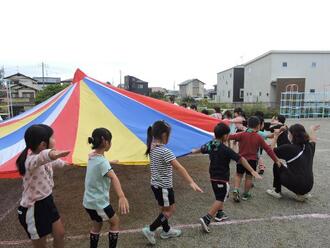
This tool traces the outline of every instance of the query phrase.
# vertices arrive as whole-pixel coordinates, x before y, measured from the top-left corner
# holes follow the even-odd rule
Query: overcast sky
[[[330,22],[328,1],[318,0],[309,1],[301,0],[236,0],[232,1],[190,0],[128,0],[106,1],[40,0],[1,0],[0,9],[1,34],[0,39],[0,65],[5,67],[6,76],[18,71],[29,76],[41,76],[41,61],[46,63],[47,76],[59,76],[63,79],[70,78],[78,66],[90,76],[103,81],[113,81],[117,85],[119,81],[119,70],[123,76],[129,74],[149,82],[151,86],[160,86],[173,89],[173,82],[177,84],[188,79],[197,78],[206,83],[209,89],[216,81],[216,73],[254,58],[270,50],[330,50]]]

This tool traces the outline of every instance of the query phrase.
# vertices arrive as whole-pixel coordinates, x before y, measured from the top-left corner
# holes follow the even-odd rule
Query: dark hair
[[[49,146],[49,141],[54,132],[52,128],[46,125],[42,124],[36,124],[38,125],[33,125],[28,128],[25,132],[24,137],[26,145],[25,149],[23,151],[19,156],[16,161],[16,165],[18,169],[20,175],[24,176],[26,171],[25,164],[29,149],[34,152],[43,141],[47,144],[47,149]]]
[[[216,125],[214,129],[214,134],[217,139],[220,139],[225,135],[230,133],[230,129],[227,125],[223,123],[220,123]]]
[[[239,113],[237,114],[241,115],[243,111],[242,108],[238,107],[236,108],[235,108],[233,112],[235,113]]]
[[[291,133],[292,137],[292,143],[298,145],[303,146],[301,145],[305,144],[309,142],[309,136],[306,131],[303,125],[299,124],[294,124],[289,127],[289,132]]]
[[[103,140],[111,142],[112,138],[112,134],[111,133],[108,129],[104,128],[96,128],[92,133],[92,137],[88,137],[88,143],[91,144],[92,144],[92,149],[96,149],[100,147],[103,141]]]
[[[264,122],[264,118],[261,116],[256,116],[259,120],[260,121],[260,125],[262,125]]]
[[[147,149],[145,153],[146,157],[149,153],[150,154],[151,149],[151,145],[153,138],[157,139],[161,139],[163,133],[166,133],[168,137],[169,137],[171,129],[170,125],[168,124],[164,121],[155,121],[153,125],[148,127],[147,134]]]
[[[277,120],[283,124],[285,123],[286,119],[284,115],[278,115],[277,118]]]
[[[254,116],[253,116],[249,118],[248,121],[248,127],[251,128],[256,128],[260,123],[260,121],[258,117]]]
[[[230,118],[231,119],[232,118],[232,114],[231,111],[227,110],[226,110],[223,115],[223,120],[226,116],[226,118]]]
[[[194,104],[193,103],[190,107],[190,109],[196,110],[197,112],[197,106]]]
[[[200,112],[206,115],[209,115],[209,111],[206,109],[204,109]]]
[[[254,115],[260,117],[264,118],[264,113],[261,111],[256,111]]]
[[[215,112],[217,113],[221,113],[221,111],[220,107],[216,106],[217,107],[214,107]]]
[[[187,104],[186,103],[182,103],[181,106],[185,108],[187,108]]]

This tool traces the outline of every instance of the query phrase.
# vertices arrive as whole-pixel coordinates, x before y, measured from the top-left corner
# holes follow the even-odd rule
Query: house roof
[[[3,78],[5,79],[9,79],[16,76],[21,76],[29,79],[35,82],[36,82],[38,81],[34,79],[25,75],[20,73],[15,73],[17,74],[14,74],[10,76]]]
[[[276,50],[271,50],[249,61],[242,65],[245,66],[263,58],[269,55],[274,54],[330,54],[330,51],[312,50]]]
[[[34,84],[30,84],[19,81],[19,82],[16,83],[32,89],[39,91],[43,89],[43,86],[41,85]]]
[[[185,81],[179,84],[179,86],[187,85],[188,84],[192,82],[197,80],[198,81],[203,84],[206,84],[198,79],[188,79],[190,80],[185,80]]]
[[[236,68],[244,68],[244,65],[238,65],[233,67],[232,67],[222,71],[218,72],[217,74],[223,73],[227,71],[232,70]]]

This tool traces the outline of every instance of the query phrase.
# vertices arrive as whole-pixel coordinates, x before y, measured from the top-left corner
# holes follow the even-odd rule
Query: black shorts
[[[236,165],[237,169],[237,174],[242,174],[246,173],[247,175],[251,175],[251,173],[246,169],[245,168],[243,165],[239,164]],[[248,162],[255,171],[257,167],[257,161],[255,160],[248,160]]]
[[[91,219],[97,222],[101,222],[106,221],[110,219],[115,215],[115,211],[113,209],[111,205],[109,205],[103,209],[96,209],[98,210],[93,209],[89,209],[85,208],[85,209],[89,215]]]
[[[174,194],[173,188],[163,188],[155,186],[151,186],[151,188],[157,201],[158,201],[159,206],[166,207],[173,205],[175,203]]]
[[[35,202],[33,206],[27,208],[20,206],[18,208],[18,215],[19,221],[25,230],[28,236],[32,240],[36,240],[41,238],[47,235],[52,233],[52,224],[57,221],[60,217],[57,209],[53,200],[52,194],[44,199]]]
[[[227,183],[225,182],[211,181],[212,186],[215,196],[216,200],[218,201],[225,202],[229,195],[230,186],[228,182]]]

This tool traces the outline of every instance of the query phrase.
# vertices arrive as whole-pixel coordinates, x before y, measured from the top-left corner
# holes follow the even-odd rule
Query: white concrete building
[[[215,99],[217,102],[226,103],[237,102],[241,102],[243,101],[243,97],[244,79],[244,66],[238,66],[231,68],[221,72],[217,73],[217,95]]]
[[[218,73],[218,98],[222,102],[232,102],[238,100],[228,96],[230,89],[236,89],[236,94],[238,87],[241,97],[244,93],[244,102],[270,102],[275,104],[279,104],[281,93],[286,90],[287,85],[292,84],[297,84],[299,92],[313,92],[324,91],[327,87],[329,91],[330,79],[330,51],[270,51],[242,65],[244,69],[243,87],[237,85],[234,79],[230,80],[230,75],[234,71],[235,67],[225,71]]]
[[[190,79],[192,80],[187,80],[179,84],[179,89],[180,95],[182,98],[187,97],[200,98],[204,98],[204,87],[205,83],[197,79]]]

